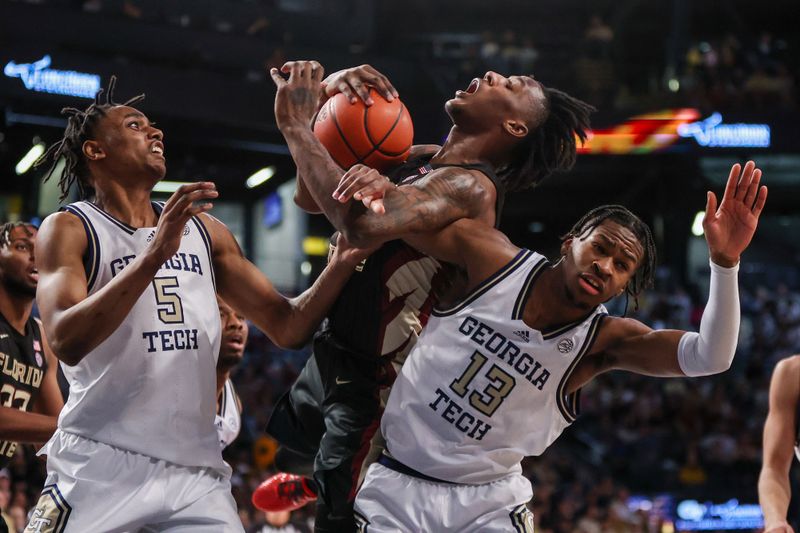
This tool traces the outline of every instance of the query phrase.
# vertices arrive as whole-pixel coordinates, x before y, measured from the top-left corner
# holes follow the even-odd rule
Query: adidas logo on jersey
[[[523,341],[525,342],[529,342],[530,340],[530,335],[529,331],[525,330],[520,330],[518,331],[514,331],[513,334],[515,335]]]

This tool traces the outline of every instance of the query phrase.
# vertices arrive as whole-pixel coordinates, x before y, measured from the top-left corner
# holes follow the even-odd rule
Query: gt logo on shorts
[[[59,533],[63,532],[72,509],[63,497],[56,484],[44,486],[44,488],[37,504],[31,515],[31,519],[24,531],[27,533]]]
[[[510,515],[511,520],[515,533],[534,533],[534,518],[532,512],[524,505],[520,505],[511,512]]]

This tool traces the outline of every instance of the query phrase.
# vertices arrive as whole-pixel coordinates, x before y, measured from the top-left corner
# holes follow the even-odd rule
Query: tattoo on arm
[[[357,232],[370,236],[387,236],[398,237],[404,234],[437,230],[461,218],[475,216],[480,212],[486,192],[485,188],[471,172],[455,167],[448,167],[436,171],[412,185],[400,187],[394,191],[390,191],[384,200],[386,214],[380,215],[361,209],[360,212],[350,211],[349,226]]]

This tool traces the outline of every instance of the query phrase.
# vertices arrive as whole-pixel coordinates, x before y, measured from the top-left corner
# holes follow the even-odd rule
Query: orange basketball
[[[370,89],[374,104],[368,107],[360,99],[352,105],[344,94],[337,94],[326,102],[318,114],[313,129],[315,134],[339,166],[347,170],[355,164],[360,163],[382,171],[405,161],[413,142],[413,125],[407,109],[397,97],[391,102],[386,101],[377,91]]]

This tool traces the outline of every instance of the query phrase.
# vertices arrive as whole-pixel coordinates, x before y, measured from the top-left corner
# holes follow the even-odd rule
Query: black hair
[[[637,310],[638,308],[638,295],[646,288],[652,286],[656,265],[656,247],[651,231],[645,223],[628,209],[620,205],[604,205],[591,210],[575,223],[568,233],[561,237],[562,243],[569,238],[582,238],[590,233],[607,219],[617,223],[633,232],[643,248],[644,256],[630,280],[626,288],[626,294],[634,297]]]
[[[587,138],[590,128],[589,115],[596,109],[589,104],[558,90],[541,86],[545,96],[546,120],[530,132],[512,151],[510,164],[498,174],[509,191],[516,191],[535,186],[552,173],[566,171],[572,168],[575,162],[577,146],[576,136],[582,144]]]
[[[11,232],[15,229],[20,227],[25,228],[29,236],[31,235],[30,228],[36,229],[35,225],[29,222],[7,222],[1,225],[0,226],[0,248],[10,245],[11,239]]]
[[[65,165],[59,178],[60,202],[66,198],[73,183],[77,185],[80,199],[85,199],[94,195],[94,189],[88,181],[88,170],[83,152],[83,143],[93,137],[97,123],[111,107],[132,105],[144,99],[144,94],[138,95],[122,103],[118,103],[113,100],[116,81],[116,76],[111,76],[107,92],[102,88],[98,91],[92,104],[84,110],[71,107],[66,107],[61,110],[62,115],[67,115],[67,124],[62,139],[50,146],[47,150],[36,162],[34,166],[39,166],[49,159],[53,162],[45,174],[44,181],[48,181],[54,172],[60,158],[64,157]],[[105,99],[101,103],[101,96],[105,91]]]

